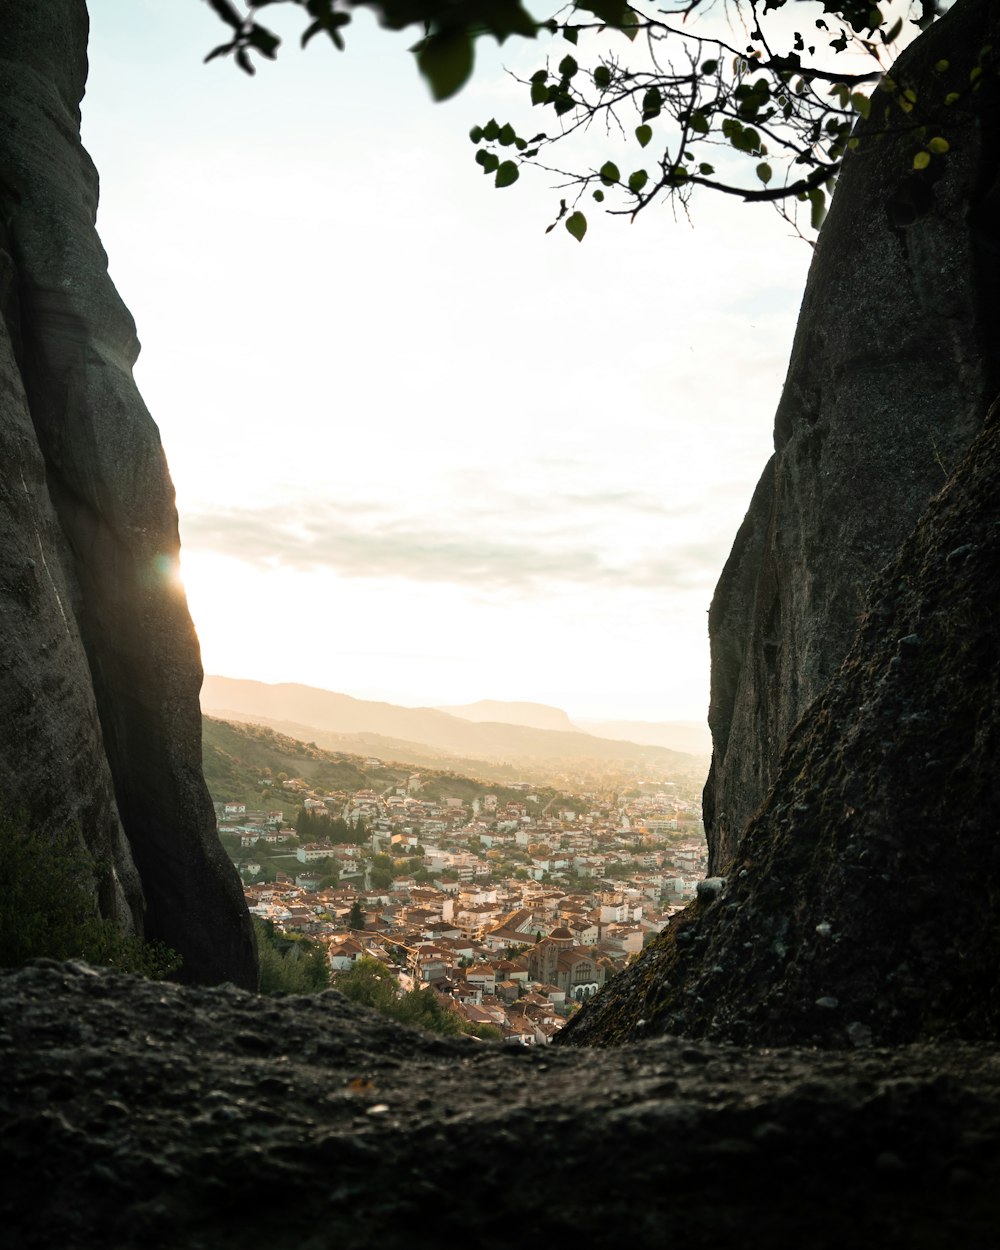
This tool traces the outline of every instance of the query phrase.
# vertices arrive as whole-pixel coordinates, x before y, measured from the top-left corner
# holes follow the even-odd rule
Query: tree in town
[[[357,960],[353,968],[337,975],[334,986],[353,1001],[376,1010],[402,1023],[440,1034],[455,1036],[465,1031],[463,1019],[429,987],[401,993],[395,977],[391,970],[374,958],[363,956]]]
[[[319,876],[318,889],[321,891],[334,888],[339,884],[339,866],[336,859],[329,856],[314,862],[312,868]]]
[[[430,986],[420,989],[413,989],[400,997],[394,1016],[402,1023],[423,1028],[429,1031],[449,1036],[457,1036],[465,1031],[463,1018],[454,1010],[446,1004]]]
[[[335,988],[356,1003],[390,1014],[390,1010],[397,1004],[399,995],[397,982],[390,969],[378,960],[368,956],[363,956],[357,960],[352,968],[337,975],[335,979]]]
[[[370,881],[373,889],[382,890],[386,889],[390,886],[393,876],[393,860],[388,854],[380,853],[373,857],[370,870]]]
[[[258,987],[261,993],[316,993],[328,987],[330,982],[329,965],[324,948],[301,935],[280,934],[272,922],[255,917],[253,921],[258,950]]]
[[[735,0],[721,9],[709,0],[667,0],[656,7],[624,0],[577,0],[539,19],[514,0],[345,0],[264,0],[300,5],[309,20],[301,42],[323,34],[341,49],[352,9],[366,5],[389,30],[422,25],[415,59],[437,100],[459,91],[473,70],[476,39],[532,38],[544,46],[544,63],[519,81],[539,123],[488,119],[471,130],[476,162],[500,189],[514,185],[526,165],[556,176],[562,194],[555,220],[581,241],[588,229],[587,206],[630,218],[664,199],[684,212],[696,188],[774,205],[790,220],[804,207],[817,230],[844,158],[860,142],[875,141],[880,129],[907,130],[911,135],[913,170],[930,177],[945,159],[966,105],[996,73],[998,50],[988,45],[958,49],[919,81],[887,70],[900,49],[948,6],[940,0],[824,0],[822,14],[802,0]],[[253,54],[273,59],[280,41],[255,18],[260,2],[243,15],[230,0],[208,0],[232,35],[208,57],[232,54],[243,69],[253,73]],[[876,112],[865,138],[853,134],[855,122]],[[599,132],[608,159],[593,159],[593,136]],[[957,0],[968,8],[990,0]]]
[[[365,929],[365,914],[360,902],[357,898],[352,904],[351,908],[348,915],[347,922],[350,929],[359,931]]]

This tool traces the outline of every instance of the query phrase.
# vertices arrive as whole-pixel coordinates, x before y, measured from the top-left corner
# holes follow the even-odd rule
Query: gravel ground
[[[302,1250],[444,1246],[457,1240],[488,1249],[541,1238],[584,1246],[796,1247],[996,1247],[1000,1226],[1000,1056],[995,1048],[922,1046],[854,1051],[746,1048],[665,1038],[609,1050],[519,1048],[434,1037],[402,1028],[330,992],[311,998],[260,997],[227,987],[209,991],[144,981],[78,965],[40,961],[0,977],[0,1040],[3,1067],[0,1214],[9,1244],[32,1247],[272,1247]]]

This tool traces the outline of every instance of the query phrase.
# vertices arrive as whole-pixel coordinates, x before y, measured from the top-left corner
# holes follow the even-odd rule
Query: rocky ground
[[[996,1049],[958,1045],[827,1051],[736,1047],[664,1037],[611,1050],[516,1048],[414,1033],[353,1005],[333,990],[313,998],[267,998],[228,988],[205,990],[138,980],[80,965],[40,961],[0,977],[0,1043],[4,1076],[0,1109],[0,1219],[9,1242],[24,1247],[270,1247],[306,1250],[468,1245],[507,1248],[511,1243],[759,1248],[894,1247],[995,1247],[1000,1218],[1000,1056]]]

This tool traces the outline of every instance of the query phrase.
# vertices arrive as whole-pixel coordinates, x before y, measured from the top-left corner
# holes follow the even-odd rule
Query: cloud
[[[478,518],[466,518],[465,524],[430,521],[424,516],[405,517],[330,501],[257,509],[221,509],[184,514],[182,521],[184,544],[189,548],[222,554],[262,568],[278,566],[304,572],[327,570],[343,578],[392,579],[459,585],[483,591],[532,592],[547,586],[586,586],[604,590],[686,591],[713,584],[726,552],[710,538],[631,548],[624,557],[593,539],[589,526],[568,526],[561,533],[496,535]]]

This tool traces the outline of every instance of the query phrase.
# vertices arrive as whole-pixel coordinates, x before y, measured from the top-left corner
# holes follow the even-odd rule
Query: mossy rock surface
[[[1000,415],[995,409],[953,479],[929,507],[893,561],[876,580],[854,644],[842,668],[794,730],[773,789],[738,844],[722,893],[699,900],[674,919],[654,945],[573,1020],[560,1041],[604,1045],[666,1033],[762,1044],[803,1043],[835,1047],[941,1038],[996,1040],[1000,1031],[1000,688],[1000,515]]]

